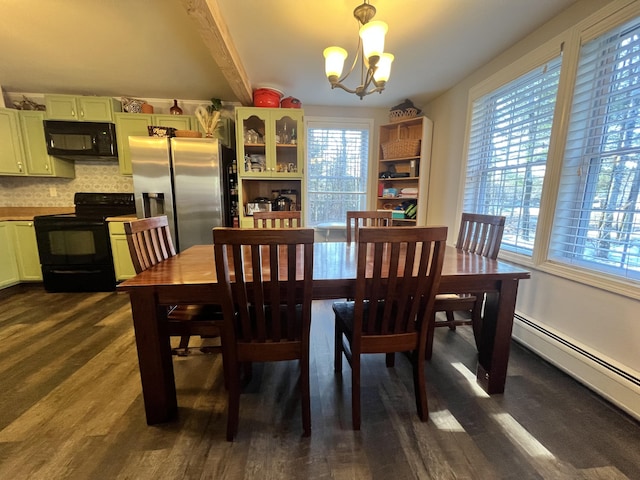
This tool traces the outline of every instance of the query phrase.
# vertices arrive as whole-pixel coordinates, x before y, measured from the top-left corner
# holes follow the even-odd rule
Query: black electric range
[[[112,254],[106,217],[135,214],[134,193],[87,193],[81,192],[74,195],[75,212],[66,214],[35,216],[34,223],[45,289],[50,292],[73,292],[114,291],[116,284]]]

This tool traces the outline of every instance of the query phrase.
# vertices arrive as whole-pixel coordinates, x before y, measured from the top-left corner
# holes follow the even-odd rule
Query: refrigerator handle
[[[165,214],[164,203],[164,193],[158,192],[157,193],[151,192],[143,192],[142,195],[143,218],[145,218],[163,215]]]

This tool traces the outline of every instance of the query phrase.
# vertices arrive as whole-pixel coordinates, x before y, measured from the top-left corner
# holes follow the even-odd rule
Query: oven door
[[[105,221],[80,221],[48,218],[43,221],[34,220],[41,265],[101,265],[111,263],[111,252],[107,228]]]
[[[34,223],[42,270],[44,288],[50,292],[75,292],[114,291],[116,283],[111,250],[106,222],[99,220],[94,221],[69,218],[45,217],[35,217]]]

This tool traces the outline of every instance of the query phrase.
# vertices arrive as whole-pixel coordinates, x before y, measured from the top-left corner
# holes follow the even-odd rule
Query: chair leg
[[[352,353],[352,359],[351,363],[352,369],[352,422],[353,430],[360,430],[361,420],[361,400],[360,377],[361,358],[359,353]]]
[[[300,363],[301,372],[300,373],[301,406],[302,412],[303,436],[308,438],[311,434],[311,424],[310,401],[310,389],[309,366],[309,354],[303,353]]]
[[[435,328],[435,311],[433,316],[430,320],[429,327],[427,330],[427,334],[425,350],[425,360],[430,360],[432,356],[433,344]]]
[[[422,355],[417,351],[412,352],[412,357],[414,381],[414,386],[417,410],[419,418],[424,422],[428,421],[428,409],[425,380],[425,362]]]
[[[188,356],[189,354],[189,346],[190,336],[188,335],[184,335],[182,336],[181,336],[179,345],[177,348],[173,349],[172,353],[177,355],[180,356]]]
[[[389,368],[393,368],[395,363],[395,355],[392,351],[391,353],[386,353],[385,358],[386,367]]]
[[[343,339],[342,340],[343,335],[341,326],[340,322],[336,316],[334,331],[335,331],[334,340],[334,372],[341,373],[342,371]]]
[[[235,365],[229,367],[228,384],[228,407],[227,430],[226,436],[227,440],[231,442],[234,438],[238,431],[239,417],[240,389],[240,381],[238,368],[238,364],[236,362]]]
[[[445,312],[448,323],[449,322],[453,322],[455,321],[454,312],[448,310]],[[457,330],[456,329],[456,325],[452,323],[449,324],[449,329],[453,331]]]

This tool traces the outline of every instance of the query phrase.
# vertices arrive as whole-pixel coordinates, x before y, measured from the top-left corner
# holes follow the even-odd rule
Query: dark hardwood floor
[[[421,424],[416,414],[409,363],[398,357],[395,369],[386,369],[383,356],[365,357],[362,380],[363,416],[361,432],[351,431],[350,402],[350,369],[345,362],[342,378],[333,373],[333,319],[329,302],[314,303],[311,358],[312,436],[302,439],[299,398],[296,387],[297,366],[294,362],[255,366],[253,379],[242,394],[239,433],[234,443],[225,442],[226,402],[220,355],[201,353],[196,347],[189,357],[174,357],[180,419],[160,426],[146,426],[128,296],[114,293],[75,294],[71,293],[47,294],[39,285],[0,291],[0,479],[470,479],[640,479],[640,424],[522,347],[513,343],[505,394],[488,396],[476,386],[474,377],[475,353],[469,328],[437,329],[433,358],[426,367],[430,422]]]

